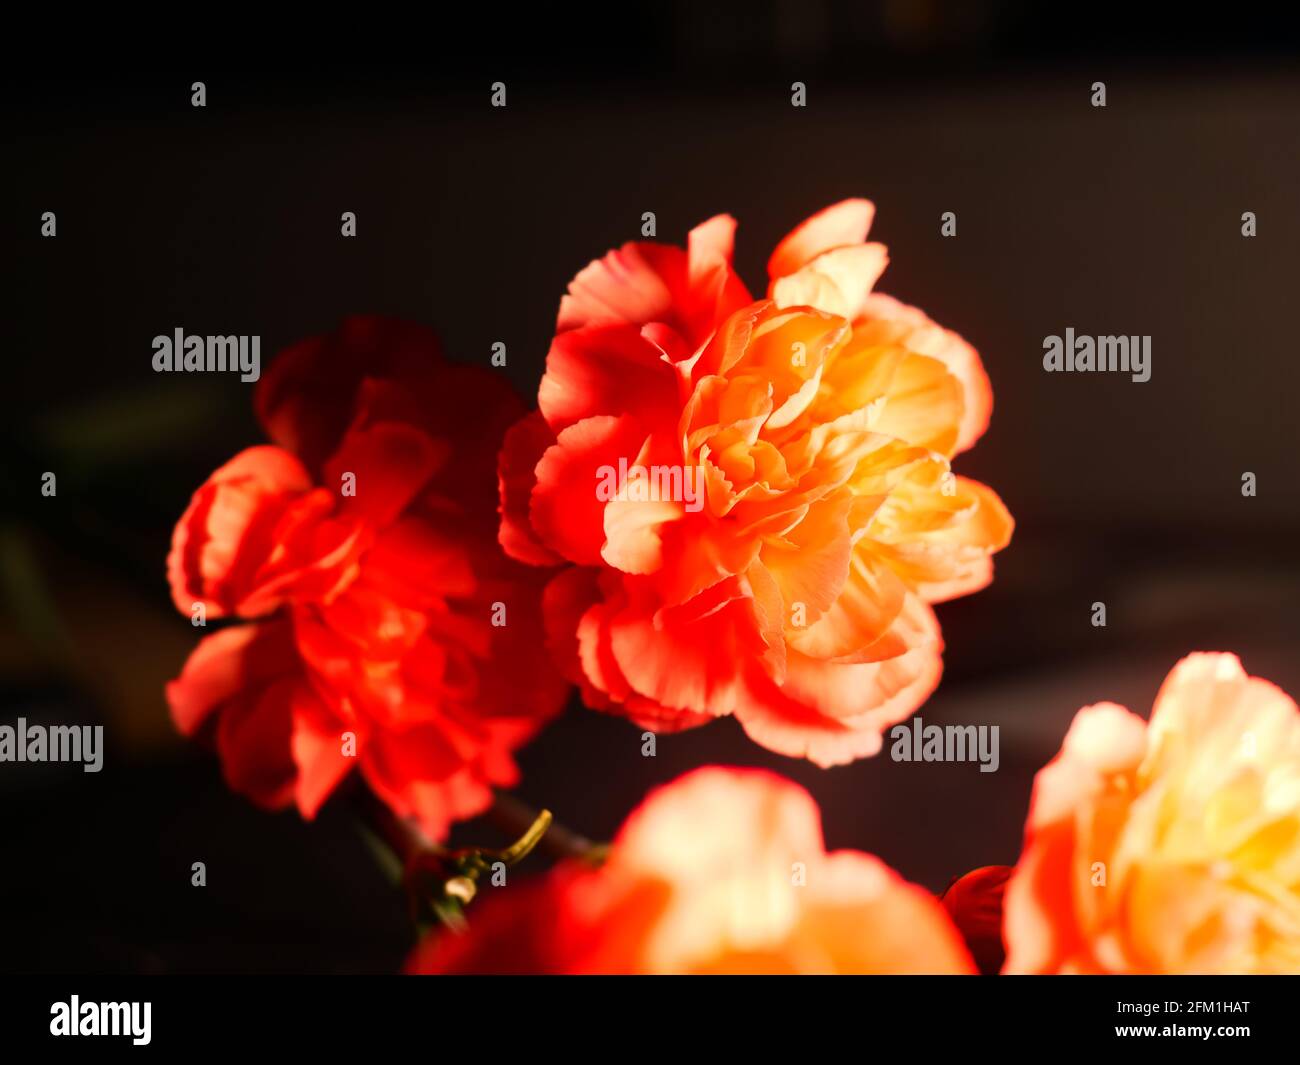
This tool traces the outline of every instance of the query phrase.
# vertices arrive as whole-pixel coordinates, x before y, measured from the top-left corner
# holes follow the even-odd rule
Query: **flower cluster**
[[[879,752],[885,729],[910,715],[938,684],[943,643],[932,605],[983,588],[1013,523],[996,494],[950,468],[987,428],[992,394],[975,350],[917,310],[872,290],[887,263],[883,246],[866,241],[873,206],[850,199],[811,217],[770,256],[767,296],[754,300],[732,267],[733,220],[721,215],[692,230],[686,248],[631,243],[580,271],[562,301],[535,412],[527,414],[492,370],[449,364],[425,328],[362,317],[283,352],[257,384],[255,410],[271,443],[241,451],[199,487],[176,527],[166,570],[175,606],[198,624],[229,620],[200,643],[166,693],[177,727],[215,744],[229,786],[263,805],[314,814],[354,767],[437,870],[443,919],[474,897],[487,852],[438,849],[452,822],[480,814],[518,776],[512,753],[559,709],[572,682],[588,704],[655,730],[685,729],[730,714],[759,745],[827,767]],[[818,807],[803,788],[766,772],[712,767],[693,772],[649,794],[608,847],[475,901],[467,934],[427,936],[407,963],[411,972],[696,973],[1300,973],[1300,709],[1229,654],[1191,654],[1169,674],[1148,722],[1112,703],[1081,709],[1058,756],[1037,776],[1019,864],[976,869],[937,900],[866,853],[824,850]],[[551,822],[544,812],[506,858],[520,857]]]

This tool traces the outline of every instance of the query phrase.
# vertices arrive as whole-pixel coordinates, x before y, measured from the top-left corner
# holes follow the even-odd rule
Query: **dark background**
[[[848,195],[871,197],[892,262],[879,288],[925,309],[978,347],[996,389],[992,428],[956,468],[995,487],[1019,522],[990,590],[939,608],[947,645],[945,683],[921,712],[926,721],[1001,725],[1001,770],[869,760],[830,771],[765,753],[730,721],[660,740],[656,759],[641,758],[639,729],[574,705],[522,754],[522,797],[592,838],[607,837],[648,788],[705,762],[768,766],[808,786],[822,806],[828,846],[866,849],[935,891],[972,866],[1015,861],[1033,774],[1054,753],[1077,707],[1111,698],[1145,714],[1166,671],[1191,649],[1236,650],[1250,671],[1300,692],[1300,477],[1295,470],[1300,153],[1300,39],[1290,21],[1237,4],[1198,26],[1183,7],[1069,16],[1051,4],[886,3],[643,4],[598,14],[556,6],[525,26],[505,12],[491,29],[445,19],[359,30],[348,20],[295,28],[273,43],[252,16],[226,14],[201,31],[91,43],[83,52],[39,47],[17,28],[5,88],[2,238],[6,304],[0,579],[0,719],[106,725],[105,769],[0,764],[0,969],[7,971],[393,971],[411,942],[403,906],[337,801],[314,824],[257,810],[224,789],[215,759],[174,735],[160,694],[195,642],[194,629],[171,608],[162,569],[173,522],[211,469],[258,439],[247,385],[206,375],[155,376],[150,339],[162,332],[261,334],[263,357],[356,311],[402,316],[438,327],[454,358],[487,363],[493,341],[508,344],[510,376],[526,397],[536,388],[561,291],[581,265],[639,233],[642,212],[656,212],[659,239],[681,242],[690,226],[721,210],[739,218],[738,265],[756,292],[773,242],[811,212]],[[1152,379],[1043,373],[1042,337],[1076,331],[1152,335]],[[492,829],[471,823],[456,839],[496,842]],[[488,107],[494,80],[507,81],[509,107]],[[338,235],[343,210],[358,213],[357,239]],[[207,82],[207,109],[190,107],[191,81]],[[39,237],[44,210],[58,213],[58,238]],[[808,107],[790,107],[791,81],[807,82]],[[42,471],[58,472],[58,497],[40,496]],[[190,887],[191,862],[207,863],[208,888]],[[958,237],[940,237],[940,214],[957,212]],[[1242,238],[1240,215],[1255,211],[1260,235]],[[1258,475],[1258,497],[1241,497],[1242,472]],[[1093,602],[1107,603],[1108,627],[1090,625]],[[1089,105],[1096,80],[1107,83],[1107,108]]]

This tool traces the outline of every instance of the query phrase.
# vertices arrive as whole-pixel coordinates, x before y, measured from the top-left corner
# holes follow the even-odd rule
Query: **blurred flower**
[[[942,639],[930,604],[974,592],[992,579],[991,555],[1010,540],[1012,519],[992,490],[950,472],[950,458],[973,444],[990,419],[991,391],[974,349],[917,310],[870,291],[887,263],[883,246],[864,241],[874,208],[864,200],[848,200],[810,218],[782,241],[771,258],[769,298],[754,303],[731,267],[734,220],[719,215],[690,232],[687,250],[646,243],[626,245],[578,273],[562,303],[536,412],[509,432],[501,456],[502,544],[512,556],[536,565],[563,566],[546,589],[546,620],[551,649],[591,706],[625,715],[645,727],[671,731],[733,713],[752,738],[769,749],[831,766],[878,752],[883,729],[909,716],[933,690],[940,676]]]
[[[220,469],[197,491],[175,530],[167,571],[175,605],[189,616],[200,603],[208,619],[232,616],[262,619],[206,637],[167,692],[174,720],[186,734],[212,731],[229,786],[270,808],[295,802],[309,818],[355,763],[371,788],[401,816],[414,816],[431,838],[444,836],[450,822],[477,814],[491,802],[491,787],[511,785],[518,775],[510,753],[560,707],[566,688],[541,648],[538,572],[505,559],[495,541],[494,463],[501,434],[521,410],[507,386],[490,371],[444,363],[434,335],[420,327],[379,318],[348,318],[337,333],[303,342],[280,355],[257,385],[257,415],[275,445],[248,448]]]
[[[987,866],[972,871],[954,881],[941,898],[941,902],[961,934],[982,975],[993,975],[1000,971],[1005,960],[1005,950],[1002,939],[1003,899],[1006,883],[1013,869],[1006,866]]]
[[[974,971],[961,939],[932,895],[906,882],[876,858],[853,850],[825,853],[816,803],[802,788],[768,772],[711,767],[694,771],[655,791],[626,820],[599,869],[574,859],[533,881],[498,889],[470,910],[470,930],[462,935],[432,934],[414,952],[407,969],[419,973],[517,972],[584,973],[966,973]]]
[[[1197,653],[1176,665],[1158,694],[1149,724],[1119,705],[1103,703],[1079,711],[1059,754],[1036,778],[1024,851],[1006,892],[1007,973],[1300,973],[1300,714],[1294,701],[1274,685],[1246,674],[1235,655]]]

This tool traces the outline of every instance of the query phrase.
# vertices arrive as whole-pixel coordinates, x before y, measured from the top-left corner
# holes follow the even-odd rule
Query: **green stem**
[[[515,797],[504,793],[498,793],[487,816],[497,827],[509,836],[518,836],[544,816],[548,819],[549,828],[543,829],[544,833],[536,845],[555,859],[578,858],[591,860],[602,851],[601,847],[585,837],[553,821],[548,811],[543,810],[540,815]]]

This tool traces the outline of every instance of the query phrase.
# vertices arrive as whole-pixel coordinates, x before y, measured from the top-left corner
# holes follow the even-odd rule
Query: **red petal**
[[[600,551],[605,541],[604,522],[605,502],[596,495],[602,468],[617,471],[620,457],[633,464],[646,439],[646,431],[631,417],[600,416],[587,419],[565,429],[558,435],[556,444],[546,451],[536,468],[537,480],[531,499],[531,523],[539,538],[549,547],[571,561],[588,565],[601,565]]]
[[[539,411],[534,411],[515,424],[505,435],[498,461],[499,512],[501,519],[497,538],[507,555],[522,562],[541,566],[558,564],[563,559],[541,543],[533,531],[529,513],[530,497],[536,482],[536,466],[547,449],[555,443],[555,436]]]
[[[562,333],[554,338],[547,360],[547,369],[539,387],[538,406],[553,431],[557,433],[576,422],[597,415],[634,415],[651,425],[674,425],[680,412],[677,376],[658,348],[643,337],[639,325],[592,326]]]
[[[192,652],[178,677],[166,685],[166,696],[175,725],[184,734],[193,735],[213,712],[241,694],[257,690],[278,679],[298,673],[299,667],[291,627],[284,619],[258,624],[241,625],[224,629],[203,639]]]
[[[338,494],[344,487],[343,474],[352,474],[355,495],[340,495],[340,513],[360,519],[373,528],[380,528],[394,521],[423,488],[435,471],[446,461],[451,446],[445,441],[435,441],[418,428],[392,422],[383,422],[349,431],[338,450],[326,464],[323,472],[326,488]]]

